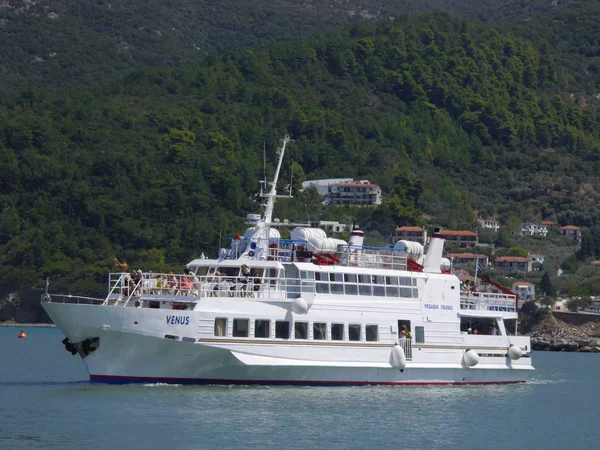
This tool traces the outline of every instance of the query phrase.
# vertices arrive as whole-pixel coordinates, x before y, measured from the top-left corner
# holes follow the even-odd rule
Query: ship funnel
[[[444,236],[437,229],[432,235],[430,240],[428,249],[425,258],[423,271],[429,273],[441,273],[441,267],[442,257],[444,246]]]
[[[364,232],[356,229],[356,230],[352,231],[348,241],[348,246],[351,247],[359,248],[363,246],[364,238]]]

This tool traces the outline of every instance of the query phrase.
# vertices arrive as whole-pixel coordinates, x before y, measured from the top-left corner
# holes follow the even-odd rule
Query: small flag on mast
[[[477,271],[480,272],[484,271],[485,270],[485,266],[483,260],[478,259],[477,262]]]

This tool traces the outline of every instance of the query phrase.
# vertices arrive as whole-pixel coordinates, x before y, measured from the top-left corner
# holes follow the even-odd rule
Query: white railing
[[[282,240],[276,241],[268,240],[266,259],[283,262],[305,262],[312,261],[320,265],[331,265],[354,266],[383,269],[407,270],[407,258],[391,248],[375,247],[357,247],[341,244],[335,251],[328,253],[305,252],[311,246],[307,241],[293,240]],[[240,255],[244,246],[236,243],[231,249],[226,250],[222,256],[226,259],[237,259]]]
[[[130,306],[140,299],[173,302],[193,303],[203,298],[214,297],[231,297],[265,299],[276,301],[286,301],[302,296],[311,296],[316,293],[336,295],[350,295],[354,298],[359,295],[393,298],[419,298],[415,287],[395,284],[386,284],[386,277],[368,277],[369,282],[365,283],[356,279],[351,282],[340,279],[335,281],[306,278],[267,277],[258,275],[252,276],[205,275],[199,276],[192,274],[168,274],[147,272],[134,281],[128,274],[114,273],[109,274],[109,293],[104,304],[115,306]]]
[[[102,305],[105,300],[103,299],[79,296],[56,294],[43,294],[41,298],[42,302],[54,303],[77,304],[81,305],[85,304],[90,305]]]
[[[462,309],[472,310],[503,311],[514,312],[515,310],[516,297],[507,294],[499,293],[477,292],[461,292],[460,303]]]
[[[126,306],[130,300],[142,297],[150,300],[154,297],[159,300],[174,300],[181,297],[185,301],[194,301],[204,297],[238,297],[271,298],[278,299],[293,298],[305,292],[314,293],[314,283],[302,283],[303,280],[288,278],[220,276],[196,276],[192,274],[178,274],[146,273],[136,280],[127,274],[111,273],[109,277],[109,294],[105,303],[117,306],[121,305]]]
[[[398,341],[399,344],[404,351],[407,360],[411,360],[412,358],[412,343],[411,339],[404,338],[400,338]]]

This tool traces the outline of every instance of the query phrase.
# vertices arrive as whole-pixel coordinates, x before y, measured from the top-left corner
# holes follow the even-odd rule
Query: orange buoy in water
[[[18,336],[19,339],[23,339],[28,337],[27,336],[26,334],[22,329]]]

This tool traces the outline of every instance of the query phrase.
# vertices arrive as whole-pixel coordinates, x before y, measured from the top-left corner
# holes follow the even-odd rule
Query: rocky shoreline
[[[550,335],[533,333],[531,335],[531,346],[533,351],[548,351],[573,352],[600,353],[600,340],[590,339],[563,338],[554,337]]]
[[[600,324],[597,317],[580,314],[571,313],[567,315],[563,312],[559,314],[548,314],[537,324],[533,328],[530,332],[532,350],[537,351],[550,351],[600,353]],[[568,323],[564,320],[568,320],[576,323]]]

